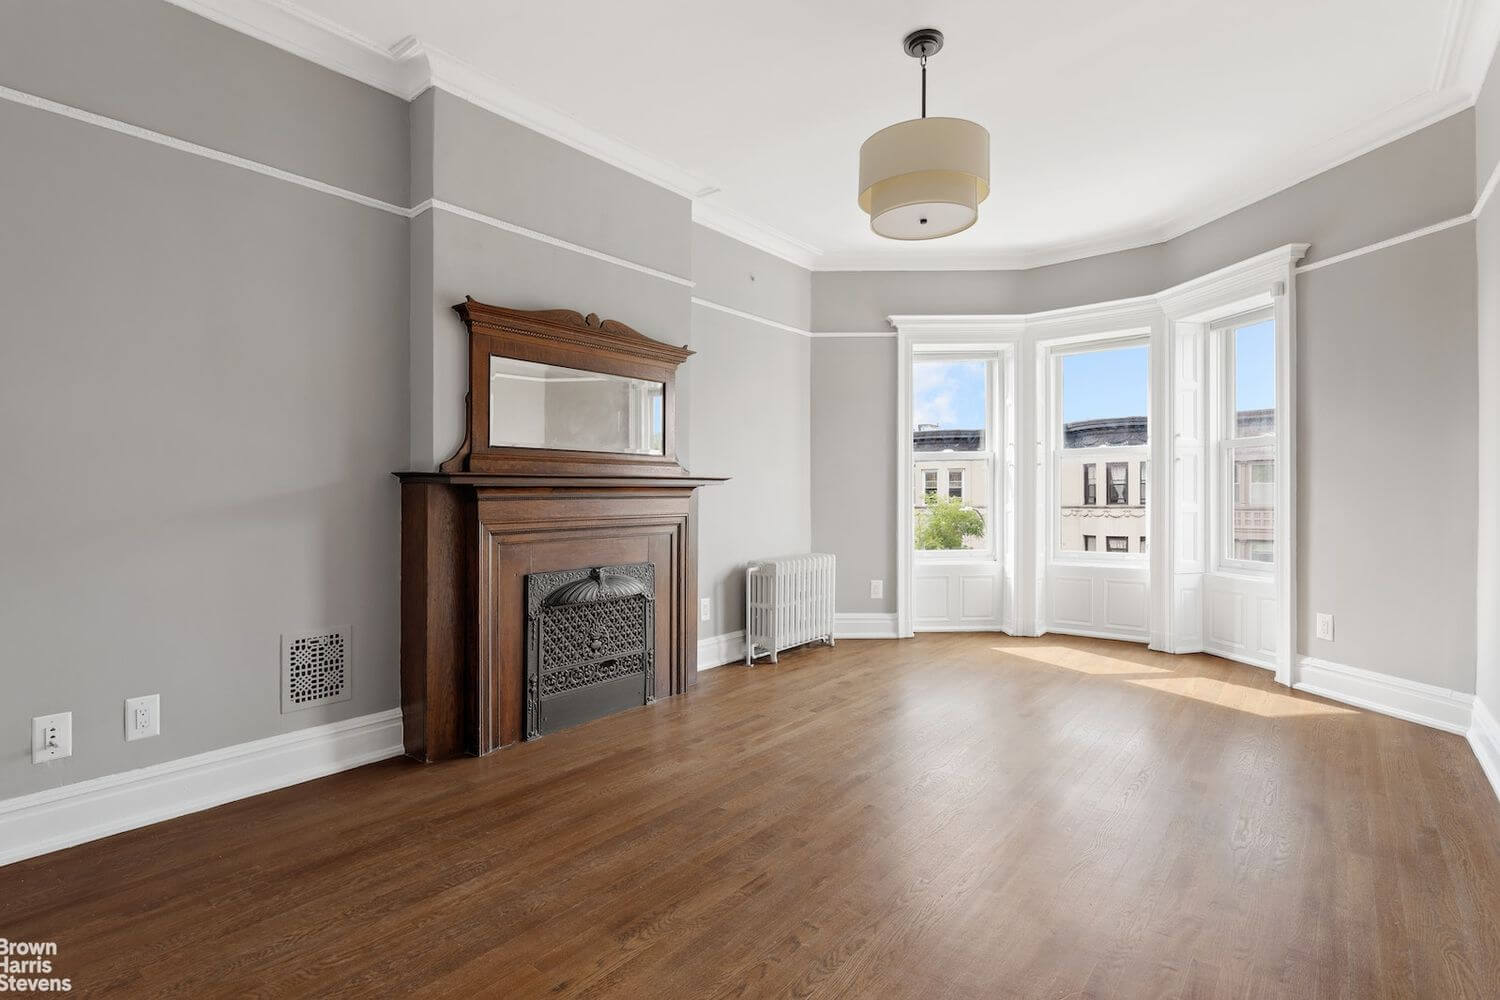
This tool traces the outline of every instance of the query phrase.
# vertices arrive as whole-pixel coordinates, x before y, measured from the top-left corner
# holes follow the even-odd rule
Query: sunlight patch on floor
[[[1358,714],[1357,709],[1260,687],[1241,685],[1209,676],[1179,673],[1170,669],[1061,645],[1039,645],[1020,647],[991,646],[994,651],[1026,660],[1120,682],[1266,718],[1290,718]]]
[[[1060,645],[1029,645],[1017,647],[991,646],[994,651],[1098,676],[1126,674],[1169,674],[1174,673],[1165,668]]]

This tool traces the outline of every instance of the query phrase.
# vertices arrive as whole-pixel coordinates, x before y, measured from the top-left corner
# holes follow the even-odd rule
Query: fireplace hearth
[[[526,739],[530,739],[655,700],[655,585],[653,565],[648,562],[527,574],[527,672]]]

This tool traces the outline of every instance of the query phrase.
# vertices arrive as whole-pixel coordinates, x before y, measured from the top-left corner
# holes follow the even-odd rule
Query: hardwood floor
[[[431,765],[389,761],[0,869],[0,936],[58,941],[57,969],[82,996],[754,997],[1001,998],[1500,998],[1500,806],[1463,739],[1275,687],[1267,673],[1205,656],[1170,657],[1112,641],[959,634],[795,652],[773,665],[708,671],[693,693],[481,758]]]

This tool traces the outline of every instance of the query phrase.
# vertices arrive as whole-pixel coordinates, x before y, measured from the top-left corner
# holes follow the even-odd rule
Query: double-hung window
[[[1051,377],[1054,381],[1053,428],[1054,552],[1058,555],[1097,553],[1096,558],[1118,558],[1124,554],[1139,556],[1144,546],[1131,553],[1130,538],[1150,534],[1145,499],[1146,463],[1149,458],[1149,343],[1141,336],[1125,336],[1091,343],[1073,344],[1053,348]],[[1131,481],[1140,483],[1138,494]]]
[[[1225,502],[1219,505],[1219,564],[1236,572],[1268,570],[1275,562],[1276,517],[1277,441],[1275,381],[1275,322],[1268,309],[1216,324],[1219,383],[1218,483]]]

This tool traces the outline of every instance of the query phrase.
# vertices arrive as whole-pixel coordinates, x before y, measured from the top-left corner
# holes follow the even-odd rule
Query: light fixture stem
[[[920,58],[921,76],[921,116],[924,120],[927,116],[927,78],[926,74],[927,64],[927,58],[925,55]]]

